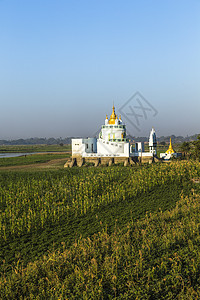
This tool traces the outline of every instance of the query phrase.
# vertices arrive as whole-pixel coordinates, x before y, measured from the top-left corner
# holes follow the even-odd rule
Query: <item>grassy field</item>
[[[46,163],[51,161],[54,160],[58,160],[67,158],[71,156],[71,154],[69,153],[45,153],[41,154],[37,153],[39,154],[33,154],[25,155],[17,157],[1,158],[0,159],[0,169],[1,171],[1,167],[11,167],[29,165],[36,165],[36,164],[41,166],[42,163]],[[64,160],[63,163],[64,165]]]
[[[4,146],[0,146],[0,153],[5,153],[9,152],[16,153],[23,153],[42,152],[49,152],[47,151],[54,152],[67,152],[71,151],[71,145],[62,145],[64,146],[56,145],[9,145],[11,146],[8,145]]]
[[[178,297],[183,300],[184,293],[193,294],[193,299],[199,295],[198,276],[199,265],[198,254],[198,233],[199,185],[192,183],[191,178],[200,178],[200,167],[198,162],[184,161],[167,164],[159,164],[128,167],[118,166],[63,169],[63,161],[59,158],[53,162],[58,166],[46,170],[42,169],[45,163],[31,165],[26,168],[26,172],[21,172],[21,168],[12,170],[12,166],[5,170],[0,168],[0,268],[1,273],[0,284],[0,299],[59,299],[174,299]],[[190,263],[190,257],[194,260]]]

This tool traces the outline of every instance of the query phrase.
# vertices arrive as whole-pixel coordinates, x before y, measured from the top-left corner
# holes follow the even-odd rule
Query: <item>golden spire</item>
[[[106,115],[106,119],[108,119],[107,113]]]
[[[166,154],[171,154],[175,153],[175,152],[172,146],[171,137],[170,139],[170,144],[168,150],[167,149]]]
[[[116,114],[115,113],[115,109],[114,104],[112,108],[112,113],[109,120],[109,124],[115,124]]]
[[[121,114],[119,117],[119,120],[121,120]]]

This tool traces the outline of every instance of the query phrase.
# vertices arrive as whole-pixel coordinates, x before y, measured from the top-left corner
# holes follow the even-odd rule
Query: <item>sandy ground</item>
[[[0,167],[0,170],[30,170],[36,169],[34,170],[41,169],[51,169],[49,168],[57,169],[64,168],[64,165],[67,160],[67,158],[63,158],[61,159],[57,159],[51,160],[47,162],[43,163],[38,163],[34,164],[24,165],[14,166]]]

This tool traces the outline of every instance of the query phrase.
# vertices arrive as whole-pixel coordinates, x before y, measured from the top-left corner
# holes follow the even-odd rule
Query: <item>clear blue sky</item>
[[[127,120],[127,128],[132,135],[139,136],[147,136],[152,126],[155,127],[159,136],[175,134],[184,136],[200,132],[200,0],[168,0],[164,1],[156,0],[125,1],[111,0],[92,1],[42,0],[0,0],[0,80],[1,84],[0,93],[0,106],[1,110],[0,127],[0,139],[41,137],[92,136],[104,121],[106,113],[111,114],[113,100],[117,110],[138,90],[159,113],[154,117],[149,115],[147,120],[141,118],[140,132],[129,125]]]

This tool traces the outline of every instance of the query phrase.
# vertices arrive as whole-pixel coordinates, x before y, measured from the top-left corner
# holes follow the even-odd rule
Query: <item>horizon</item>
[[[26,139],[32,136],[42,137],[63,136],[93,136],[104,122],[106,114],[111,115],[113,102],[114,102],[117,114],[121,114],[127,128],[127,132],[134,136],[148,136],[151,128],[155,127],[158,136],[170,136],[170,132],[177,136],[190,136],[199,131],[200,91],[199,81],[200,59],[200,2],[196,0],[189,1],[183,0],[161,2],[156,0],[150,4],[143,0],[139,2],[128,0],[124,2],[117,0],[94,2],[87,0],[83,2],[73,2],[60,0],[59,3],[52,0],[8,1],[0,0],[0,34],[2,45],[0,49],[1,65],[0,77],[1,81],[0,97],[1,101],[0,140]]]
[[[89,136],[85,136],[81,137],[82,136],[72,136],[60,137],[56,137],[50,136],[52,137],[33,137],[25,138],[7,139],[0,139],[0,141],[4,141],[9,142],[21,140],[39,139],[48,140],[50,139],[61,140],[76,138],[90,138]],[[165,138],[169,138],[175,136],[173,137],[177,138],[181,137],[185,139],[185,138],[189,138],[191,137],[200,135],[200,133],[196,133],[194,134],[185,136],[179,135],[173,135],[175,134],[167,135],[157,136],[157,139],[159,139],[163,137]],[[131,137],[136,139],[141,138],[149,138],[149,136],[131,136]],[[129,136],[131,135],[126,135]]]

